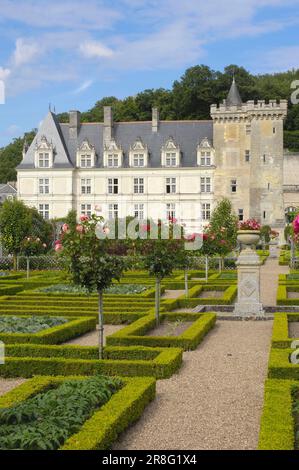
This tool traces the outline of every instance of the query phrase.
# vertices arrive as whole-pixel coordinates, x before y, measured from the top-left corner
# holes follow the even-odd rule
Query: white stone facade
[[[104,108],[104,123],[80,123],[80,112],[71,111],[69,124],[59,124],[54,114],[49,112],[31,146],[24,151],[23,160],[18,169],[18,196],[27,204],[35,207],[46,217],[52,218],[63,217],[73,208],[79,213],[94,213],[96,206],[101,206],[105,218],[135,216],[141,219],[174,217],[186,225],[188,231],[199,231],[206,224],[216,202],[222,197],[228,197],[240,219],[254,217],[279,229],[283,227],[285,209],[294,203],[299,204],[299,191],[294,191],[298,164],[295,156],[284,160],[283,149],[283,122],[287,112],[287,102],[238,102],[234,103],[232,96],[233,90],[223,105],[211,107],[211,121],[160,121],[158,111],[154,109],[152,122],[114,123],[111,108]],[[288,183],[290,172],[293,176]],[[288,192],[288,184],[292,186]]]

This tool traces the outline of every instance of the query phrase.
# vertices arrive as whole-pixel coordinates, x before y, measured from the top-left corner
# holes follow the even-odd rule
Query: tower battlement
[[[231,119],[238,118],[249,119],[253,117],[258,118],[268,117],[278,118],[282,118],[286,117],[288,105],[287,100],[283,99],[279,101],[275,100],[269,100],[268,102],[264,100],[249,100],[245,103],[237,105],[228,105],[224,99],[224,102],[218,105],[215,104],[211,105],[210,109],[211,117],[216,120],[219,119]]]

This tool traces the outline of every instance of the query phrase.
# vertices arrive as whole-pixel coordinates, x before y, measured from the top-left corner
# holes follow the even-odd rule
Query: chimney
[[[73,138],[77,138],[78,134],[78,131],[80,127],[80,121],[81,113],[78,111],[70,111],[69,114],[69,127],[70,137]]]
[[[104,106],[104,143],[108,143],[112,140],[113,136],[113,115],[112,108],[109,106]]]
[[[159,122],[159,112],[158,108],[154,107],[153,109],[152,107],[152,132],[158,132]]]

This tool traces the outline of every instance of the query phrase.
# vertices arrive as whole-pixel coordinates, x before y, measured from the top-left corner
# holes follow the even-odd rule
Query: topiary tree
[[[26,237],[23,241],[21,245],[21,254],[25,256],[26,258],[27,269],[26,267],[27,275],[27,279],[29,278],[30,262],[30,257],[40,255],[46,252],[47,248],[47,244],[42,242],[42,240],[38,237]]]
[[[91,215],[93,217],[81,216],[80,221],[73,230],[68,224],[64,224],[61,238],[56,243],[55,250],[62,253],[67,265],[72,280],[75,284],[85,288],[90,292],[97,291],[98,295],[99,342],[99,359],[103,358],[104,323],[103,316],[104,311],[103,306],[103,293],[105,289],[109,288],[114,280],[120,280],[123,272],[127,265],[123,257],[112,255],[114,240],[107,239],[108,230],[102,217]]]

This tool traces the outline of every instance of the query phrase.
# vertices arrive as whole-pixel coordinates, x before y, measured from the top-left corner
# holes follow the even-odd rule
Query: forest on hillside
[[[121,99],[112,96],[102,98],[89,110],[82,113],[81,118],[82,122],[103,122],[103,106],[109,105],[113,107],[114,121],[132,121],[151,120],[152,106],[159,107],[160,120],[202,119],[210,119],[210,104],[219,103],[226,98],[234,74],[243,101],[262,99],[266,100],[273,99],[287,99],[289,103],[288,115],[285,123],[284,146],[291,151],[299,151],[299,104],[293,105],[290,101],[292,91],[291,84],[294,80],[299,80],[299,69],[273,74],[253,75],[244,68],[233,65],[227,66],[223,72],[213,70],[209,67],[204,65],[198,65],[187,69],[179,80],[174,81],[171,89],[149,89],[132,96]],[[0,183],[16,180],[16,167],[22,159],[22,150],[25,139],[29,145],[35,136],[36,128],[20,138],[15,139],[5,147],[0,150]],[[67,112],[58,115],[59,122],[68,122],[69,117]]]

